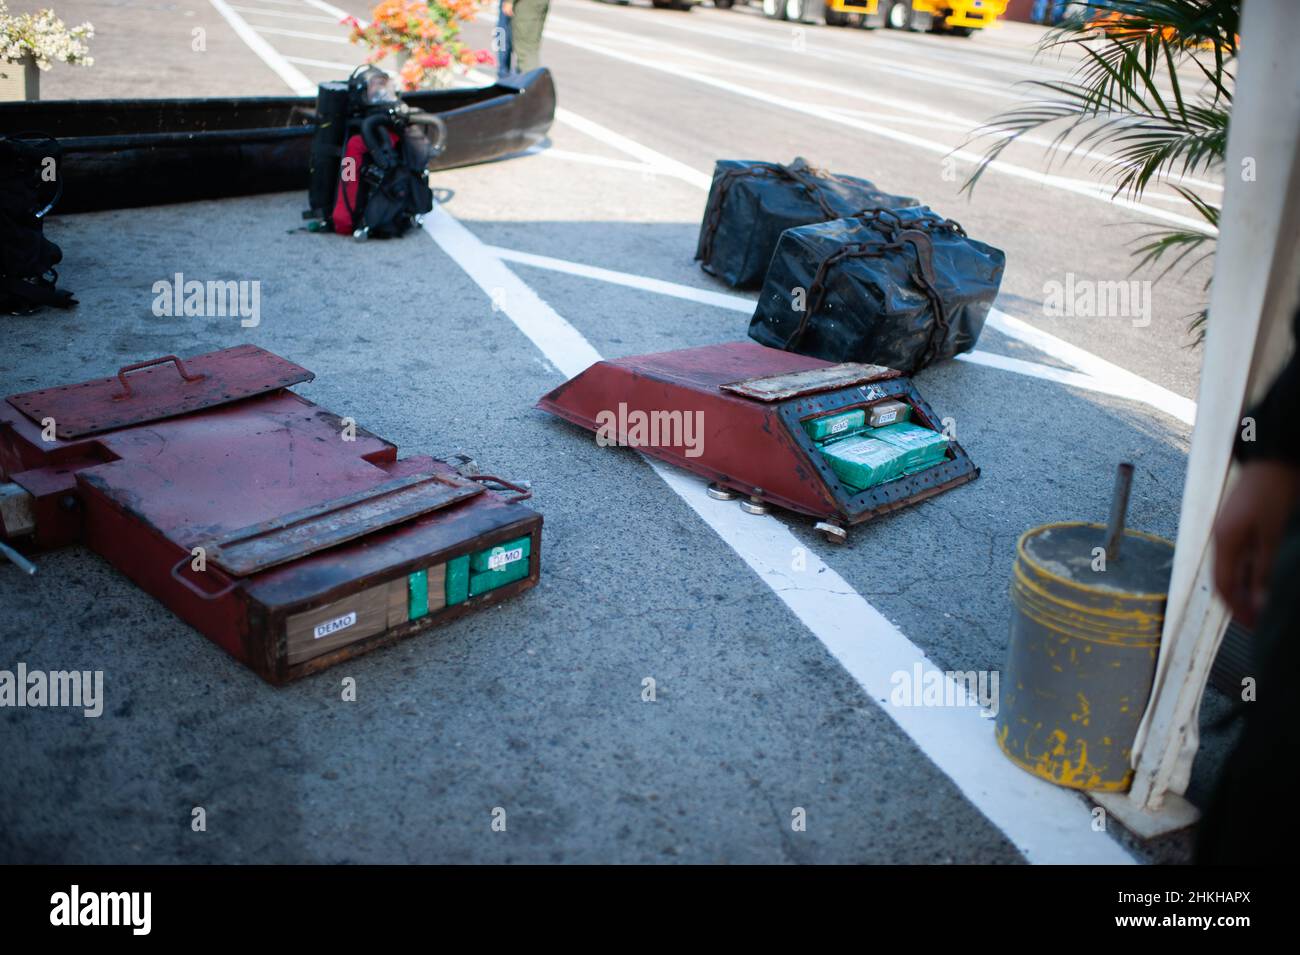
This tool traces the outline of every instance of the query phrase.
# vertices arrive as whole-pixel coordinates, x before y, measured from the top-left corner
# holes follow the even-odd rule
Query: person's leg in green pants
[[[525,73],[540,66],[540,46],[544,24],[549,8],[549,0],[514,0],[512,31],[517,68],[520,73]]]

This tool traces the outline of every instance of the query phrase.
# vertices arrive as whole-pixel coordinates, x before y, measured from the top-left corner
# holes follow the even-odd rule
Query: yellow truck
[[[824,21],[831,26],[860,26],[871,29],[881,26],[916,31],[946,32],[966,36],[995,22],[1005,11],[1009,0],[763,0],[763,13],[770,18],[799,22],[808,20],[817,5],[822,4]]]

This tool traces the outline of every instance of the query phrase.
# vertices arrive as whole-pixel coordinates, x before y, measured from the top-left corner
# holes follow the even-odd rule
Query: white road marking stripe
[[[1071,364],[1084,361],[1095,373],[1065,370],[1048,365],[978,350],[955,357],[971,363],[1054,382],[1076,388],[1118,397],[1152,406],[1189,425],[1193,423],[1196,403],[1158,387],[1118,368],[1084,352],[1043,333],[1038,333],[1037,350]],[[506,261],[609,283],[747,314],[754,313],[757,301],[744,297],[522,251],[492,246],[487,251]],[[1013,323],[1024,324],[996,309],[991,309],[987,324],[1014,339],[1024,340],[1024,332]],[[1069,361],[1063,354],[1071,354],[1076,361]]]
[[[989,314],[986,325],[1047,355],[1072,366],[1097,381],[1093,390],[1120,395],[1149,405],[1190,426],[1195,421],[1196,403],[1064,340],[1034,327],[994,307]],[[640,159],[705,190],[710,189],[711,177],[591,121],[568,114],[586,134],[616,148],[634,153]]]
[[[317,89],[317,85],[284,59],[273,47],[248,25],[248,23],[223,0],[208,0],[214,9],[225,19],[240,39],[298,95],[313,95]]]
[[[493,246],[487,250],[503,260],[646,291],[752,315],[756,304],[754,300],[735,295],[697,288],[677,283],[521,251]]]
[[[953,121],[919,116],[906,116],[875,110],[865,110],[848,107],[826,105],[825,108],[836,113],[887,122],[901,125],[966,134],[970,127]]]
[[[604,126],[573,113],[565,108],[556,108],[556,119],[590,137],[622,151],[649,165],[699,188],[709,190],[712,180],[711,175],[697,170],[611,130]]]
[[[491,299],[495,306],[505,311],[546,358],[568,379],[602,359],[600,355],[574,327],[560,316],[498,258],[486,251],[486,246],[463,225],[447,214],[440,204],[436,204],[433,212],[424,218],[423,228]]]
[[[518,155],[537,155],[572,162],[609,167],[651,175],[664,175],[663,171],[644,163],[633,160],[624,160],[592,154],[547,147],[533,147]]]
[[[926,755],[990,821],[1004,833],[1028,861],[1039,863],[1133,863],[1132,857],[1110,837],[1092,831],[1090,806],[1078,795],[1039,780],[1010,763],[997,749],[991,722],[980,717],[978,706],[902,707],[889,704],[893,673],[936,672],[962,701],[964,689],[944,675],[903,634],[775,518],[745,515],[735,504],[708,499],[702,479],[647,458],[658,475],[729,545]],[[591,344],[466,228],[438,206],[424,221],[424,228],[444,252],[463,269],[562,374],[572,377],[601,358]],[[804,554],[804,570],[792,571],[795,554]]]
[[[797,26],[805,28],[805,41],[808,46],[817,46],[854,56],[892,50],[907,58],[917,57],[942,63],[967,62],[974,67],[1004,74],[1010,72],[1029,77],[1058,80],[1068,74],[1063,70],[1054,70],[1029,56],[990,56],[976,43],[965,42],[961,50],[953,49],[957,44],[927,36],[882,29],[868,31],[856,29],[824,28],[822,21],[809,24],[787,24],[791,29]],[[754,29],[749,29],[750,22],[733,9],[725,17],[725,26],[735,34],[756,38],[763,37],[764,17],[755,17]],[[586,12],[589,5],[585,3],[553,2],[552,8]],[[713,22],[707,14],[690,25],[698,29],[700,25],[712,26]],[[605,12],[608,8],[598,6],[591,8]],[[656,26],[662,22],[656,17]]]
[[[310,22],[336,24],[337,20],[330,17],[301,13],[273,10],[261,8],[232,5],[230,9],[244,13]]]
[[[808,27],[813,25],[788,23],[787,29],[804,28],[802,56],[851,65],[868,65],[873,71],[900,73],[910,69],[918,72],[916,79],[938,83],[950,89],[968,89],[1009,98],[1017,96],[1010,84],[997,82],[988,78],[976,79],[966,74],[922,67],[915,62],[915,57],[947,63],[960,62],[970,50],[954,51],[948,43],[940,54],[933,56],[930,38],[908,33],[876,31],[870,34]],[[691,22],[684,18],[655,18],[655,25],[706,36],[713,40],[725,39],[760,47],[793,51],[793,32],[784,38],[770,29],[737,29],[735,25],[744,21],[729,15],[727,25],[703,22]],[[1205,83],[1195,69],[1184,69],[1179,76],[1186,90]],[[1004,75],[1008,70],[1043,69],[1032,64],[1007,64],[999,62],[991,67]],[[899,56],[875,56],[882,46],[891,47],[908,57],[909,66],[899,66]],[[1172,97],[1172,90],[1162,77],[1155,81],[1163,97]],[[1068,78],[1068,72],[1048,70],[1042,79],[1059,80]],[[616,12],[598,5],[581,9],[609,13]],[[865,41],[854,48],[838,41],[842,39],[850,42]],[[568,6],[579,8],[572,4],[557,4],[557,8]]]
[[[1136,401],[1140,401],[1126,389],[1112,381],[1099,379],[1081,372],[1063,369],[1037,362],[1033,362],[977,349],[970,352],[957,355],[955,359],[969,363],[1054,382],[1071,387],[1110,395]]]
[[[335,16],[340,20],[352,15],[346,11],[323,0],[303,0],[304,3]],[[358,22],[364,25],[368,22],[364,18],[358,17]]]
[[[953,123],[965,132],[973,132],[984,124],[985,119],[976,120],[931,106],[927,103],[898,97],[875,90],[866,91],[796,75],[783,75],[780,82],[784,87],[795,86],[831,93],[835,98],[849,98]],[[641,50],[661,49],[667,52],[687,55],[695,59],[724,66],[730,74],[749,73],[766,82],[770,82],[771,70],[729,59],[694,48],[678,47],[637,36],[635,41]],[[1063,144],[1057,145],[1052,138],[1027,134],[1017,138],[1020,144],[1055,148],[1058,155],[1070,158],[1106,162],[1114,161],[1116,157],[1106,153],[1078,146]],[[1172,173],[1164,181],[1222,192],[1222,184],[1194,177]],[[584,24],[585,28],[620,37],[629,36],[621,31]],[[1149,197],[1181,202],[1186,201],[1175,193],[1170,196],[1149,192]],[[823,107],[839,112],[856,112],[824,103]],[[897,117],[877,117],[887,122],[897,121]]]
[[[547,37],[596,54],[671,75],[683,79],[852,128],[912,146],[922,150],[974,164],[981,161],[982,156],[969,150],[954,149],[945,144],[867,121],[841,115],[824,107],[787,99],[765,92],[757,92],[723,79],[686,70],[657,61],[620,52],[552,31]],[[1013,164],[1004,160],[995,160],[988,165],[989,169],[1154,217],[1209,234],[1216,231],[1204,221],[1112,195],[1112,190],[1100,184],[1084,183]]]
[[[319,34],[282,28],[258,26],[253,28],[257,33],[290,37],[334,44],[350,45],[350,40],[344,36]]]
[[[1076,368],[1095,379],[1119,389],[1127,396],[1143,402],[1190,426],[1194,424],[1196,415],[1196,402],[1175,393],[1117,365],[995,308],[991,310],[985,325],[1023,342],[1052,357]]]
[[[293,64],[309,66],[336,71],[341,71],[350,74],[360,63],[351,64],[285,55],[284,59]]]
[[[872,72],[896,75],[913,82],[926,83],[949,90],[958,85],[967,91],[1010,101],[1027,101],[1028,97],[1007,83],[998,84],[990,81],[967,76],[957,79],[958,75],[916,64],[902,65],[896,60],[864,53],[847,54],[827,49],[819,50],[805,42],[804,50],[799,51],[799,56],[868,68]],[[672,29],[706,36],[716,41],[729,39],[764,49],[794,53],[791,38],[771,40],[749,33],[714,27],[703,27],[664,17],[658,24]],[[609,29],[584,21],[568,19],[560,15],[548,19],[557,25],[605,31]],[[779,74],[773,73],[773,83],[780,83]]]
[[[887,699],[893,688],[891,674],[921,666],[926,672],[935,670],[922,653],[830,567],[805,549],[780,521],[744,515],[736,507],[707,498],[702,481],[652,461],[655,471],[732,547],[877,702]],[[1090,806],[1078,795],[1037,779],[1015,767],[998,752],[990,723],[981,719],[977,707],[886,707],[881,707],[989,820],[1003,831],[1028,861],[1054,863],[1133,863],[1131,855],[1107,835],[1092,831]],[[467,229],[437,206],[424,222],[424,228],[490,298],[501,287],[505,313],[561,373],[571,377],[601,358],[588,341],[501,262]],[[305,79],[220,0],[210,0],[235,28],[238,35],[280,75]],[[790,569],[795,551],[806,553],[804,569],[797,579]],[[964,688],[943,677],[958,699],[964,699]],[[803,587],[807,579],[820,586]]]

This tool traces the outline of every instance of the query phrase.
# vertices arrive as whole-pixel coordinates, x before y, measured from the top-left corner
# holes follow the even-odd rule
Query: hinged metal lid
[[[57,438],[71,439],[173,417],[215,407],[313,379],[314,373],[252,344],[246,344],[185,359],[170,355],[122,367],[117,376],[8,396],[8,402],[37,425],[53,418]]]
[[[767,376],[756,377],[719,385],[721,389],[763,402],[774,402],[874,381],[898,378],[902,372],[879,365],[858,363],[842,363],[829,366]]]
[[[203,544],[207,560],[233,576],[246,576],[364,536],[448,506],[484,492],[484,485],[453,475],[440,473],[410,476],[394,480],[271,520],[235,531]]]

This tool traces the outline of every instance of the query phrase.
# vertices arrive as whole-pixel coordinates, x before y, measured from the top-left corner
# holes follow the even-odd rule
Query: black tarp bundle
[[[719,160],[716,164],[696,252],[704,270],[737,288],[758,288],[783,230],[879,209],[918,206],[918,199],[883,193],[867,180],[828,173],[811,166],[800,157],[788,165],[753,161]]]
[[[960,226],[923,206],[871,213],[788,230],[780,237],[749,331],[750,337],[765,345],[833,361],[855,361],[889,366],[908,374],[974,347],[1000,285],[1005,263],[1004,252],[968,237]]]

